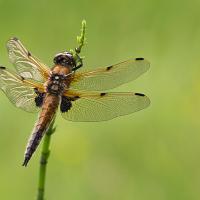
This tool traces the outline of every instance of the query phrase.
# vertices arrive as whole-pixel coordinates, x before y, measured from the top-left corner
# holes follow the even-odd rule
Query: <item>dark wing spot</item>
[[[75,96],[71,99],[74,101],[80,98],[80,96]]]
[[[63,96],[63,98],[67,98],[68,101],[75,101],[79,99],[80,97],[81,96],[68,97]]]
[[[32,56],[31,55],[31,54],[28,50],[28,57]]]
[[[134,60],[144,60],[144,58],[137,58]]]
[[[22,81],[25,79],[25,78],[21,76],[20,77]]]
[[[144,94],[140,93],[135,93],[135,95],[140,96],[146,96]]]
[[[100,96],[104,96],[108,93],[100,93]]]
[[[114,67],[112,66],[110,66],[105,69],[108,71]]]
[[[18,38],[17,37],[13,37],[12,40],[17,41],[18,41]]]
[[[5,67],[1,66],[0,65],[0,69],[7,69]]]

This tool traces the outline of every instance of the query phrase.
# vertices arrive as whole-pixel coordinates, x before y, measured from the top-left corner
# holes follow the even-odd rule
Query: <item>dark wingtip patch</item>
[[[144,94],[140,93],[135,93],[135,95],[140,96],[146,96]]]
[[[100,93],[100,96],[104,96],[108,93]]]
[[[4,69],[5,71],[6,68],[2,66],[0,66],[0,69]]]
[[[111,69],[112,69],[113,66],[110,66],[105,69],[108,71]]]
[[[138,60],[144,60],[144,58],[136,58],[135,60],[137,61]]]
[[[17,37],[13,37],[12,40],[17,41],[18,41],[18,38]]]

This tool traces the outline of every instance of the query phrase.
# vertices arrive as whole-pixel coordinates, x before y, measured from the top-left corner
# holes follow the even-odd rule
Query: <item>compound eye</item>
[[[73,57],[70,53],[66,52],[58,54],[57,54],[54,59],[54,63],[56,64],[65,66],[70,65],[74,66],[75,64],[74,58]]]
[[[66,54],[67,56],[70,60],[73,59],[73,56],[69,53]]]

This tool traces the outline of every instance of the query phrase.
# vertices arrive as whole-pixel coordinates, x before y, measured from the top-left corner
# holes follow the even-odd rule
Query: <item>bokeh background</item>
[[[64,120],[59,113],[56,121],[57,131],[53,136],[51,146],[51,154],[48,167],[46,195],[46,200],[63,200],[67,199],[80,200],[200,200],[200,57],[200,0],[162,0],[126,0],[122,1],[110,0],[94,1],[90,0],[78,1],[56,0],[58,1],[37,0],[31,1],[27,0],[15,1],[0,0],[0,64],[14,69],[9,62],[5,45],[7,40],[11,37],[16,36],[21,39],[27,48],[44,62],[51,66],[53,57],[57,52],[76,47],[76,37],[79,33],[82,19],[87,19],[87,44],[83,51],[85,68],[93,68],[116,63],[134,57],[146,57],[151,63],[151,69],[135,81],[117,88],[116,91],[133,91],[145,93],[151,100],[151,106],[147,109],[131,115],[115,119],[107,122],[91,123],[75,123]],[[31,114],[15,108],[1,91],[0,99],[0,199],[9,200],[28,200],[35,199],[37,186],[39,157],[41,148],[38,149],[27,168],[21,166],[23,155],[27,140],[35,122],[38,114]]]

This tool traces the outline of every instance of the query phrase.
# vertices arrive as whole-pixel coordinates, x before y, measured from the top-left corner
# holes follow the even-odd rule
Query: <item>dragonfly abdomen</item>
[[[60,97],[55,95],[49,94],[47,94],[44,100],[44,101],[41,112],[40,111],[39,117],[37,121],[30,137],[26,148],[24,162],[23,161],[23,166],[26,166],[31,158],[33,154],[37,148],[43,136],[44,135],[55,116],[59,103],[60,99]]]

